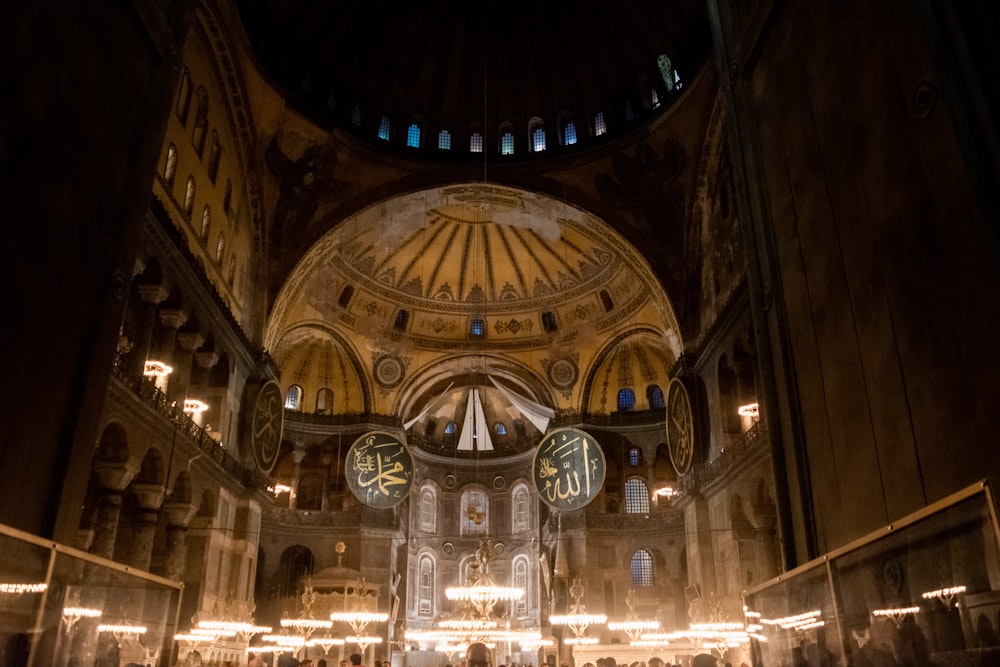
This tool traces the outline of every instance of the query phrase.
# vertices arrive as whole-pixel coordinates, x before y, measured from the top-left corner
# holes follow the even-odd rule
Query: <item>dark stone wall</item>
[[[984,478],[1000,479],[995,437],[1000,361],[994,333],[1000,318],[1000,291],[995,196],[998,156],[992,91],[996,48],[971,30],[984,3],[841,0],[834,2],[713,2],[716,41],[729,87],[733,121],[730,131],[742,207],[750,286],[765,387],[765,408],[775,442],[787,566],[811,559]]]
[[[0,19],[0,61],[3,73],[3,101],[0,105],[0,180],[5,224],[0,225],[0,283],[4,290],[4,349],[0,359],[0,485],[4,490],[0,522],[72,543],[81,507],[113,353],[138,246],[140,222],[148,205],[150,185],[175,84],[177,54],[191,16],[186,2],[75,2],[53,0],[11,5]]]

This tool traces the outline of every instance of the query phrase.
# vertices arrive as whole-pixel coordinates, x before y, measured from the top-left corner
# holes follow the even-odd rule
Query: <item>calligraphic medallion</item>
[[[680,379],[675,377],[671,380],[667,390],[666,411],[666,436],[667,446],[671,461],[677,473],[683,475],[690,471],[694,457],[694,422],[688,393]]]
[[[283,408],[284,400],[280,387],[277,382],[270,380],[262,385],[255,398],[249,433],[251,449],[257,467],[263,472],[267,473],[271,471],[276,461],[282,434],[284,412]]]
[[[606,462],[602,448],[592,436],[583,431],[573,428],[562,428],[548,432],[538,446],[533,461],[533,478],[541,500],[554,509],[563,510],[581,509],[594,499],[603,486],[606,475]]]
[[[413,473],[413,461],[408,449],[395,435],[383,432],[371,432],[360,437],[352,445],[347,454],[345,473],[348,486],[353,494],[365,505],[378,508],[391,508],[403,501],[408,495],[412,483]]]

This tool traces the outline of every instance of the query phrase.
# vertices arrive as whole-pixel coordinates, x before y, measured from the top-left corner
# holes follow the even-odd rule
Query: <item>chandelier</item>
[[[607,626],[610,631],[624,631],[628,636],[632,644],[638,641],[643,632],[648,631],[654,631],[659,629],[660,625],[659,621],[653,620],[641,620],[635,612],[635,589],[630,589],[626,597],[625,601],[629,611],[624,621],[609,622]]]
[[[372,611],[368,607],[377,600],[364,595],[367,588],[365,578],[359,579],[351,605],[353,609],[329,613],[330,622],[343,622],[349,625],[353,634],[346,637],[346,641],[356,643],[363,653],[372,643],[382,643],[382,637],[366,634],[367,626],[372,623],[385,623],[389,617],[389,613]],[[345,608],[347,605],[347,597],[345,594],[344,600]]]
[[[334,621],[314,618],[312,608],[316,598],[316,594],[311,586],[306,586],[301,597],[303,608],[298,617],[285,617],[280,620],[282,628],[294,631],[302,638],[303,643],[307,642],[313,633],[318,630],[331,629]]]
[[[524,597],[524,589],[516,587],[503,587],[494,583],[488,573],[489,555],[489,545],[487,540],[483,539],[474,553],[474,559],[469,565],[468,584],[463,586],[454,586],[446,588],[445,595],[449,600],[467,603],[474,611],[476,616],[468,620],[480,620],[487,621],[492,620],[495,606],[500,602],[518,600]]]
[[[607,616],[602,614],[588,614],[582,601],[585,586],[576,578],[569,590],[574,602],[570,605],[570,613],[563,615],[552,615],[549,620],[552,625],[567,626],[573,632],[573,636],[565,639],[564,644],[598,644],[598,638],[586,636],[586,629],[591,625],[603,624],[607,622]]]

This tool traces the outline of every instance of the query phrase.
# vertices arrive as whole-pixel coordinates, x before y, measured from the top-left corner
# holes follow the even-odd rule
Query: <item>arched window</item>
[[[346,285],[341,292],[338,299],[338,304],[343,308],[347,308],[353,295],[354,289],[352,285]]]
[[[626,122],[631,122],[635,116],[631,99],[626,101],[624,107],[624,117]]]
[[[207,242],[211,226],[211,213],[207,204],[203,209],[202,224],[201,223],[200,237],[203,242]]]
[[[557,330],[558,326],[555,314],[553,311],[544,311],[541,316],[542,322],[542,328],[545,333],[550,333]]]
[[[512,155],[515,153],[514,136],[512,131],[508,130],[502,133],[500,137],[500,151],[501,155]]]
[[[351,121],[353,125],[360,127],[362,120],[362,110],[359,105],[355,105],[352,110]]]
[[[195,181],[193,176],[189,176],[187,179],[185,192],[184,205],[184,211],[189,218],[192,213],[195,200],[196,188]]]
[[[607,133],[607,127],[605,119],[604,112],[602,111],[596,113],[594,120],[594,136],[601,136]]]
[[[468,489],[462,494],[461,513],[461,535],[484,535],[488,533],[488,516],[489,512],[488,499],[485,491],[478,489]]]
[[[324,387],[317,392],[316,401],[316,414],[331,414],[333,403],[333,392],[330,388]]]
[[[628,450],[628,457],[629,465],[634,467],[640,465],[642,459],[641,450],[637,447],[633,447]]]
[[[216,263],[221,266],[223,261],[225,248],[225,241],[224,234],[220,231],[218,238],[217,246],[216,251]]]
[[[407,133],[407,141],[406,143],[407,147],[420,148],[421,144],[421,129],[419,125],[413,122],[408,128]]]
[[[542,119],[538,117],[533,117],[529,122],[530,151],[535,152],[542,152],[546,150],[546,135]]]
[[[445,130],[441,130],[438,135],[438,141],[437,146],[439,150],[451,150],[451,135],[449,131]]]
[[[446,424],[444,431],[444,435],[450,435],[455,433],[457,429],[457,425],[455,421],[451,421]]]
[[[657,57],[657,65],[668,93],[674,91],[678,80],[670,58],[666,54],[662,54]]]
[[[627,514],[648,514],[650,510],[650,495],[645,481],[636,477],[626,479],[625,486],[625,510]]]
[[[485,333],[485,324],[483,318],[472,318],[470,321],[470,337],[477,338],[483,337]]]
[[[192,144],[198,156],[202,156],[207,136],[208,121],[207,117],[208,111],[208,95],[206,90],[203,86],[199,86],[197,93],[197,105],[193,131],[192,134]]]
[[[610,294],[606,289],[602,289],[599,293],[600,300],[605,312],[610,312],[613,310],[614,306],[612,298]]]
[[[237,265],[236,257],[234,253],[230,257],[229,268],[227,280],[231,288],[234,283]]]
[[[390,139],[390,131],[391,127],[390,120],[388,116],[383,115],[380,120],[377,136],[379,139],[387,141]]]
[[[529,597],[528,584],[529,586],[528,571],[528,559],[523,555],[519,555],[514,558],[512,565],[512,575],[511,579],[514,587],[525,591],[525,595],[513,602],[513,615],[516,617],[522,617],[527,615],[527,600]]]
[[[653,109],[658,109],[661,104],[658,93],[654,87],[650,92],[651,105]]]
[[[218,174],[219,166],[221,159],[222,149],[217,131],[213,130],[208,166],[208,175],[212,183],[215,183]]]
[[[495,433],[499,436],[503,436],[507,435],[507,430],[505,424],[501,422],[497,422],[495,425]]]
[[[630,568],[632,577],[632,588],[640,588],[651,587],[653,584],[653,561],[652,556],[648,550],[644,549],[638,549],[632,556],[630,564]]]
[[[618,393],[617,406],[619,411],[632,411],[635,407],[635,398],[634,391],[629,388],[621,388]]]
[[[290,386],[286,395],[284,406],[287,409],[297,411],[301,409],[302,399],[302,386],[297,385]]]
[[[527,489],[524,485],[519,485],[512,491],[512,528],[515,533],[520,533],[529,529],[529,494]]]
[[[164,179],[168,185],[172,186],[175,178],[177,163],[177,150],[175,145],[172,142],[168,147],[166,161],[163,174]]]
[[[435,419],[431,418],[426,422],[424,430],[424,434],[427,438],[433,436],[436,429],[437,423]]]
[[[483,153],[483,138],[482,134],[478,132],[473,132],[470,137],[470,152],[475,153]]]
[[[665,401],[663,393],[661,389],[658,385],[654,384],[648,386],[646,391],[648,404],[650,409],[665,409]]]
[[[189,70],[185,67],[182,73],[178,94],[176,110],[177,116],[182,125],[186,125],[188,115],[192,96],[192,84]]]
[[[564,146],[574,145],[578,142],[576,126],[573,121],[567,121],[563,127]]]
[[[408,321],[408,311],[404,309],[397,310],[394,322],[394,329],[401,332],[405,332]]]
[[[311,550],[298,544],[287,548],[280,556],[278,592],[278,597],[292,597],[298,594],[297,584],[302,577],[313,573],[315,560]]]
[[[436,529],[436,494],[434,488],[430,486],[426,486],[421,491],[419,507],[419,527],[422,532],[429,533],[434,533]]]
[[[223,210],[227,215],[231,213],[232,191],[232,184],[231,180],[227,179],[224,192],[223,205]]]
[[[435,563],[432,556],[425,554],[420,557],[418,568],[418,597],[417,612],[419,616],[425,617],[429,617],[433,616],[433,602],[435,593],[434,589],[435,575]]]
[[[318,510],[322,509],[323,483],[322,477],[316,474],[310,474],[308,475],[303,475],[300,481],[296,498],[296,508],[300,510]]]

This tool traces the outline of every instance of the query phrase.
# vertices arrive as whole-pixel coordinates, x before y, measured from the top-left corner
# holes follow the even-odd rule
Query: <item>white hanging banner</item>
[[[491,383],[542,433],[546,432],[549,422],[554,416],[554,410],[520,395],[514,393],[495,381],[490,377]]]

